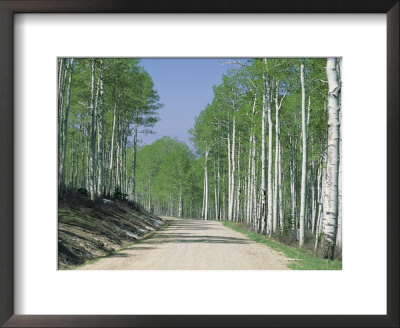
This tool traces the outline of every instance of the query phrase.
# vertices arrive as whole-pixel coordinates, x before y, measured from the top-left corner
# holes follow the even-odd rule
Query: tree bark
[[[340,112],[340,84],[338,78],[338,73],[336,65],[336,58],[328,58],[326,67],[328,82],[328,86],[329,90],[328,95],[328,143],[327,166],[327,180],[326,185],[327,201],[325,211],[324,225],[322,241],[322,257],[326,259],[333,259],[334,255],[334,250],[336,242],[338,211],[338,189],[339,167],[339,162],[340,122],[339,118]]]
[[[338,223],[336,243],[336,249],[341,252],[342,248],[342,217],[343,219],[342,212],[342,112],[340,109],[339,114],[339,118],[340,126],[339,131],[340,135],[339,146],[339,166],[338,189]],[[339,81],[341,81],[341,67],[342,59],[338,58],[336,63]],[[341,109],[341,96],[339,99],[339,106]]]
[[[279,151],[278,164],[278,178],[279,200],[279,208],[280,228],[280,233],[282,234],[284,230],[284,215],[283,206],[282,187],[283,183],[282,182],[282,162],[281,164],[282,158],[282,150],[280,142],[279,141],[279,146],[278,153]]]
[[[74,60],[72,57],[69,61],[67,70],[69,70],[68,85],[67,87],[66,104],[62,111],[61,122],[62,120],[61,130],[62,128],[61,135],[61,153],[59,167],[59,190],[61,195],[63,194],[65,187],[65,167],[66,151],[67,145],[68,125],[69,111],[70,107],[71,91],[72,82],[73,66]]]
[[[205,191],[205,196],[204,215],[204,220],[208,220],[208,180],[208,158],[209,150],[207,149],[205,153],[205,157],[204,172],[205,177],[204,175],[205,187],[204,185]]]
[[[231,159],[231,143],[230,136],[229,121],[228,124],[227,138],[228,156],[228,221],[231,221],[232,219],[230,210],[232,205],[231,204],[231,188],[232,184],[231,177],[232,166]]]
[[[297,229],[296,222],[296,182],[295,184],[296,176],[295,178],[296,171],[296,167],[295,163],[296,159],[296,149],[293,144],[293,141],[291,136],[289,136],[290,150],[290,179],[291,201],[291,227],[292,231]]]
[[[259,232],[262,232],[262,224],[265,224],[265,216],[263,221],[261,218],[258,214],[256,210],[257,192],[256,190],[257,186],[256,164],[256,139],[253,133],[252,146],[252,158],[251,171],[252,169],[251,178],[251,192],[250,211],[250,215],[253,219],[256,226],[258,221],[258,225],[259,226],[255,227],[255,231],[257,228]],[[256,219],[259,218],[258,220]]]
[[[112,129],[111,141],[110,152],[109,171],[109,194],[113,193],[112,192],[113,180],[113,170],[114,146],[115,130],[116,126],[116,122],[117,102],[117,97],[118,99],[117,92],[117,88],[116,90],[114,102],[113,122]]]
[[[220,195],[221,185],[220,166],[220,153],[218,148],[217,168],[217,205],[218,203],[217,210],[217,220],[221,220],[221,209],[220,200],[221,196]]]
[[[237,172],[236,176],[237,181],[236,185],[235,202],[235,215],[234,217],[236,222],[239,222],[240,210],[240,197],[241,189],[240,170],[240,163],[241,143],[241,139],[239,135],[238,141],[237,160],[237,168],[236,172]]]
[[[302,166],[301,185],[301,189],[300,214],[300,218],[299,245],[301,248],[304,244],[305,222],[306,193],[307,173],[307,129],[306,125],[307,117],[306,119],[305,98],[305,94],[304,71],[304,64],[302,61],[300,69],[301,86],[302,98]]]
[[[271,237],[273,230],[273,201],[272,174],[273,152],[273,127],[270,100],[271,94],[267,99],[267,104],[268,112],[267,110],[268,120],[268,136],[269,140],[268,153],[268,207],[267,218],[268,216],[267,223],[266,234]]]
[[[100,95],[99,118],[99,129],[98,133],[99,137],[98,163],[99,171],[98,178],[97,191],[99,196],[104,196],[105,192],[104,187],[104,60],[100,58],[100,86],[99,84],[100,90]]]
[[[178,216],[181,217],[183,216],[183,202],[182,191],[183,193],[182,188],[182,182],[180,182],[179,187],[179,199]]]
[[[230,221],[233,221],[234,198],[235,184],[235,167],[236,169],[235,162],[235,158],[236,128],[236,121],[234,116],[233,121],[232,135],[231,164],[231,188],[229,194],[230,201],[229,206],[230,204],[228,215]]]
[[[250,215],[251,196],[252,190],[251,191],[252,181],[252,160],[251,162],[252,156],[252,141],[253,135],[254,134],[250,133],[249,147],[248,160],[247,177],[246,198],[247,202],[246,211],[246,220],[249,225],[252,221]],[[254,229],[256,228],[256,224],[254,224]]]
[[[265,169],[266,156],[265,152],[266,140],[266,113],[268,105],[269,91],[269,83],[267,79],[266,73],[264,71],[263,76],[263,93],[262,102],[263,100],[262,107],[262,125],[261,130],[262,128],[261,136],[262,134],[261,143],[261,192],[260,190],[261,196],[261,216],[260,220],[261,224],[261,229],[260,229],[262,233],[267,233],[266,215],[267,209],[266,198],[265,175],[266,167]],[[266,70],[267,59],[264,57],[264,65]]]
[[[214,201],[215,215],[215,219],[218,220],[218,198],[217,183],[216,160],[214,155],[213,162],[213,167],[214,187]]]
[[[90,197],[93,201],[95,198],[94,180],[95,168],[95,145],[96,141],[95,120],[95,60],[96,59],[92,58],[91,67],[91,101],[90,105],[91,125],[91,135],[89,163],[89,185]]]
[[[136,184],[136,168],[137,148],[137,138],[139,122],[138,121],[138,112],[136,109],[136,120],[134,128],[133,143],[133,156],[132,175],[132,200],[136,199],[135,198]]]

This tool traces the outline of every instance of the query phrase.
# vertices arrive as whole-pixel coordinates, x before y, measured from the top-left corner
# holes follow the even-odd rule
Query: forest
[[[300,248],[309,247],[326,259],[341,258],[342,241],[341,90],[341,58],[264,58],[225,60],[230,68],[222,78],[222,83],[213,87],[213,100],[196,116],[193,126],[190,130],[192,146],[167,135],[148,145],[140,145],[138,135],[152,133],[163,106],[151,76],[140,64],[140,58],[58,58],[58,194],[60,200],[68,190],[73,190],[92,199],[117,199],[138,204],[155,215],[186,218],[240,222],[254,232],[283,240],[292,238]]]

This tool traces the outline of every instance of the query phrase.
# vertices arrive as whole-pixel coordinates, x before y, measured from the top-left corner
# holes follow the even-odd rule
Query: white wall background
[[[133,15],[126,14],[112,15],[17,14],[15,22],[15,200],[15,310],[17,314],[386,314],[386,19],[384,15]],[[57,271],[57,180],[57,157],[56,56],[198,57],[313,56],[343,56],[343,254],[343,271],[338,271],[115,271]],[[329,295],[322,295],[321,287],[329,281]]]

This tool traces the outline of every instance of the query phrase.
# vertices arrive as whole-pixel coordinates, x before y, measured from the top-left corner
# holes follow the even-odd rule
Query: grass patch
[[[239,223],[224,221],[223,225],[243,234],[250,238],[252,240],[256,242],[265,244],[274,250],[281,252],[291,259],[297,259],[297,261],[288,261],[288,267],[297,270],[342,270],[342,261],[333,260],[326,260],[315,256],[314,252],[289,246],[281,243],[270,238],[252,231],[248,231],[244,225]]]

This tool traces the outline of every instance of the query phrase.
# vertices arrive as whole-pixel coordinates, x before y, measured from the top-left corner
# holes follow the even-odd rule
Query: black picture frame
[[[399,0],[393,0],[242,0],[208,0],[196,1],[174,0],[80,0],[34,0],[0,0],[0,211],[0,324],[6,327],[141,327],[160,326],[193,327],[202,326],[265,327],[399,327],[399,152]],[[15,13],[385,13],[387,17],[387,315],[327,315],[298,315],[288,316],[272,315],[250,316],[198,315],[194,316],[180,315],[161,315],[153,316],[131,315],[34,315],[14,315],[13,296],[14,275],[13,266],[13,216],[14,196],[13,127],[13,18]]]

